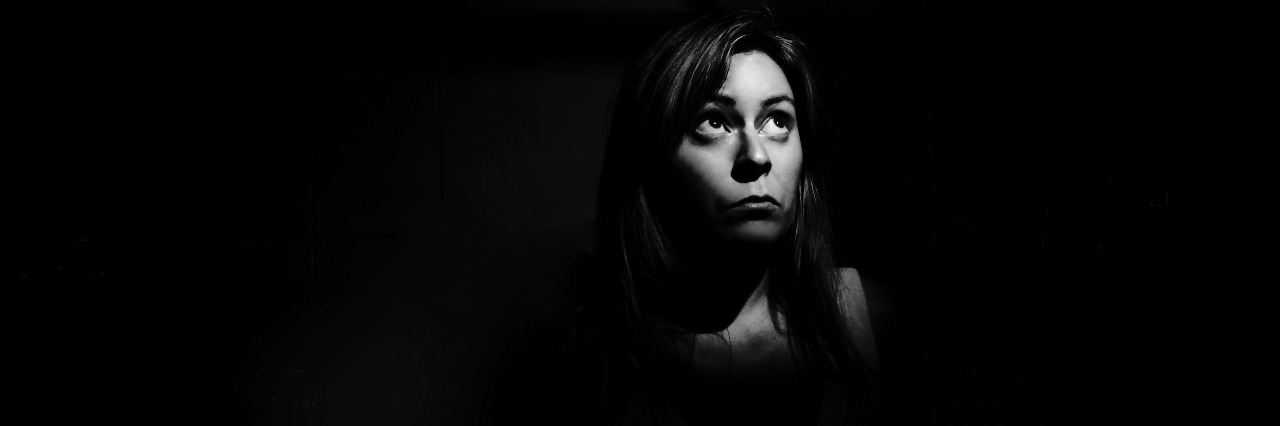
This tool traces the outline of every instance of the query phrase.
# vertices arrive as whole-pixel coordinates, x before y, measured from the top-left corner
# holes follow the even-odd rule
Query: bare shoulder
[[[874,369],[878,371],[878,359],[871,319],[870,311],[861,277],[855,268],[839,268],[837,272],[840,278],[841,306],[845,319],[845,323],[849,330],[859,355]]]
[[[870,318],[866,295],[861,278],[857,270],[853,268],[839,268],[838,273],[840,280],[840,297],[842,311],[851,326],[870,332]]]
[[[853,308],[852,310],[856,312],[865,312],[867,309],[865,293],[860,275],[855,268],[848,267],[838,269],[838,273],[840,278],[841,293],[846,309]]]

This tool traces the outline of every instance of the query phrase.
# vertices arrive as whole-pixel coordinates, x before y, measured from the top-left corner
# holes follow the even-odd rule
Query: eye
[[[792,123],[790,117],[779,115],[775,115],[767,118],[760,131],[762,134],[768,136],[784,136],[790,133]]]
[[[713,118],[709,118],[700,122],[695,130],[700,135],[711,138],[716,138],[728,133],[729,129],[727,123],[719,119]]]

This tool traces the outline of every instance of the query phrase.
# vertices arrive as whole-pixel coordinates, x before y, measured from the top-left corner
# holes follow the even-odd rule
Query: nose
[[[740,144],[731,174],[734,179],[741,183],[753,182],[769,172],[771,168],[771,162],[760,135],[748,131],[741,133]]]

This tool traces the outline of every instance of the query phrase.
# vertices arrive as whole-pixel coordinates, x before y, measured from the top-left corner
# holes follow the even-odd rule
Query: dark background
[[[389,6],[235,5],[23,11],[14,15],[36,23],[16,39],[18,128],[8,161],[15,182],[10,305],[18,409],[50,416],[151,417],[173,423],[248,424],[474,424],[511,416],[501,398],[520,392],[555,394],[555,383],[521,383],[524,351],[564,319],[574,266],[588,246],[609,101],[624,64],[681,17],[716,2],[484,2],[448,7],[407,3]],[[1063,4],[1030,6],[1017,2],[801,2],[772,5],[778,16],[812,45],[828,129],[838,146],[831,198],[842,263],[859,268],[868,284],[884,377],[886,417],[897,424],[1061,424],[1221,417],[1235,411],[1225,360],[1230,338],[1220,327],[1230,309],[1213,265],[1228,257],[1211,241],[1234,216],[1220,213],[1205,178],[1229,167],[1215,162],[1224,134],[1206,120],[1219,75],[1203,64],[1217,53],[1210,18],[1173,6]]]

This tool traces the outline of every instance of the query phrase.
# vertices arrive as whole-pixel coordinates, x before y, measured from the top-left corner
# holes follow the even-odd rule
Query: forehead
[[[752,51],[735,54],[731,57],[729,71],[726,80],[718,93],[734,98],[739,101],[762,100],[777,95],[786,95],[794,98],[790,85],[784,73],[774,60],[764,53],[757,51]]]

